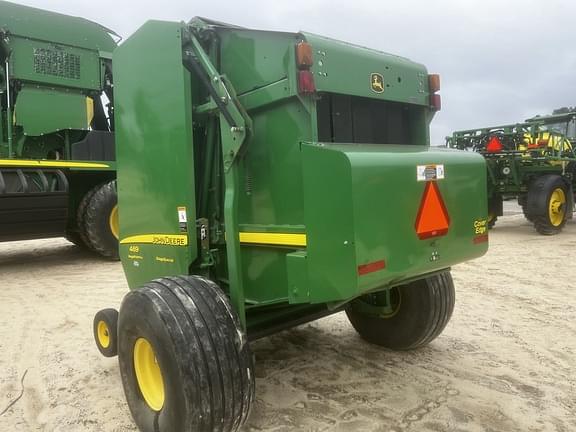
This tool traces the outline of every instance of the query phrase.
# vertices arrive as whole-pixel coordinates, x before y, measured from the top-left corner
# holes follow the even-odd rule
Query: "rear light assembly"
[[[429,74],[428,77],[429,85],[429,89],[430,93],[435,93],[439,91],[440,89],[440,76],[437,74]]]
[[[441,96],[436,93],[440,90],[440,76],[437,74],[429,74],[428,77],[428,83],[430,98],[430,106],[433,111],[441,111]]]
[[[296,57],[297,65],[299,69],[309,69],[313,64],[313,56],[312,49],[311,45],[306,42],[301,41],[296,46]]]
[[[311,45],[306,42],[302,41],[296,44],[296,60],[297,68],[298,92],[302,94],[313,94],[316,90],[313,73],[310,70],[313,64],[313,51]]]
[[[431,108],[435,111],[440,111],[441,109],[441,96],[438,94],[431,94],[430,97],[430,104]]]
[[[298,89],[299,93],[306,94],[310,94],[316,91],[314,79],[312,72],[308,70],[302,70],[298,72]]]

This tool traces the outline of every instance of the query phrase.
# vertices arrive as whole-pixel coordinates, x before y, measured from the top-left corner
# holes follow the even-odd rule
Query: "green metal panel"
[[[37,136],[54,132],[65,129],[87,130],[89,125],[87,114],[87,108],[86,95],[53,89],[30,87],[25,87],[20,90],[15,108],[16,126],[22,126],[25,135]]]
[[[483,255],[487,249],[487,242],[476,243],[475,221],[486,221],[485,165],[481,159],[461,152],[412,146],[336,145],[323,144],[303,146],[304,190],[308,244],[308,267],[311,302],[336,301],[356,296],[365,291],[392,284],[401,280],[443,269],[457,263]],[[445,178],[437,182],[451,219],[447,236],[422,240],[418,238],[415,226],[426,183],[417,179],[417,165],[444,164]],[[360,276],[358,266],[385,261],[385,269]]]
[[[12,53],[10,57],[10,69],[11,78],[22,80],[68,87],[97,90],[102,86],[101,80],[100,59],[98,51],[62,45],[25,38],[17,37],[11,37],[10,46]]]
[[[165,275],[187,274],[189,265],[197,258],[195,191],[190,75],[182,66],[182,51],[181,28],[180,24],[152,21],[147,23],[122,45],[114,54],[116,112],[116,143],[117,149],[120,231],[121,237],[120,254],[130,285],[135,286],[157,277]],[[140,235],[154,235],[151,241],[162,242],[166,235],[183,235],[187,238],[188,246],[150,244],[126,239]],[[186,207],[187,226],[180,225],[178,207]]]
[[[112,52],[115,48],[116,44],[110,35],[115,33],[96,23],[82,18],[74,17],[4,1],[0,1],[0,28],[9,32],[10,34],[27,38],[95,50]]]
[[[429,105],[428,78],[426,68],[405,58],[354,45],[313,34],[302,32],[304,39],[313,46],[314,62],[312,69],[318,91],[323,91],[374,98],[423,105]],[[371,78],[374,73],[380,74],[383,78],[383,92],[375,92],[371,85]]]
[[[233,29],[223,29],[219,34],[221,42],[221,50],[227,54],[221,58],[221,70],[234,84],[235,89],[239,95],[257,89],[286,78],[290,69],[289,61],[292,57],[296,40],[296,34],[288,33]]]

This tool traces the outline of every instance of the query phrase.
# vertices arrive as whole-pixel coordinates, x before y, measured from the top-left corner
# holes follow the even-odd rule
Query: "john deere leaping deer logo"
[[[384,91],[384,80],[382,75],[378,73],[372,73],[370,78],[371,84],[371,88],[374,92],[379,93],[385,92]]]

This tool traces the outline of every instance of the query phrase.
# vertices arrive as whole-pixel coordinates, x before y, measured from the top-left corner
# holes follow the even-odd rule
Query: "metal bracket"
[[[208,91],[220,114],[221,120],[220,125],[224,168],[227,173],[238,156],[252,129],[252,122],[246,111],[240,103],[232,85],[226,77],[218,72],[196,37],[195,30],[189,28],[187,32],[183,33],[184,46],[183,51],[183,64],[188,70],[196,75]]]

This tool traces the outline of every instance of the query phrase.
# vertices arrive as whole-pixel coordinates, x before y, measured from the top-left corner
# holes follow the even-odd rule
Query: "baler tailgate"
[[[477,229],[485,224],[487,214],[484,198],[485,167],[482,158],[472,158],[459,152],[415,146],[338,144],[310,144],[303,147],[303,158],[305,214],[308,239],[308,261],[312,301],[317,302],[329,301],[398,283],[406,279],[444,269],[456,263],[482,255],[487,249],[487,236],[485,230]]]

